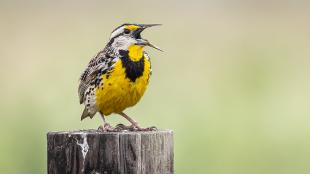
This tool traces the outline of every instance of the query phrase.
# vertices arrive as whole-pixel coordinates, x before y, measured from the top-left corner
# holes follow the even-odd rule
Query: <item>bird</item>
[[[117,125],[118,128],[136,130],[140,131],[151,130],[155,127],[143,128],[133,119],[123,112],[124,110],[137,104],[145,92],[148,86],[150,77],[152,73],[150,58],[144,49],[147,46],[154,48],[162,52],[160,48],[150,43],[148,40],[141,37],[141,32],[148,28],[161,25],[162,24],[144,24],[126,23],[119,26],[113,30],[105,47],[100,51],[91,59],[86,68],[80,76],[79,80],[78,95],[79,93],[80,104],[84,104],[85,107],[81,116],[81,121],[88,117],[92,119],[98,111],[104,123],[100,125],[98,129],[105,131],[112,131],[116,129],[107,123],[105,117],[114,114],[118,114],[128,120],[131,124],[129,127],[122,124]]]

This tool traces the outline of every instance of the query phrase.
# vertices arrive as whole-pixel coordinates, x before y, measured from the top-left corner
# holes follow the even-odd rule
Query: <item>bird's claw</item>
[[[154,126],[146,128],[141,128],[140,126],[132,124],[133,125],[127,126],[123,124],[118,124],[115,128],[115,130],[120,131],[154,131],[159,130]]]
[[[155,126],[150,126],[152,127],[143,128],[139,127],[138,126],[137,131],[157,131],[158,130]]]
[[[157,127],[153,126],[146,128],[148,131],[157,131],[158,130]]]
[[[105,125],[100,125],[98,128],[99,131],[106,132],[112,132],[116,130],[109,124],[107,123],[103,124]]]
[[[116,124],[115,130],[120,131],[133,131],[134,127],[133,125],[129,126],[127,126],[123,124],[118,124],[117,126]]]

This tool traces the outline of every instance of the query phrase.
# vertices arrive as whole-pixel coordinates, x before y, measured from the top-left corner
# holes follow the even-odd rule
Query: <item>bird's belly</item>
[[[117,113],[121,112],[127,108],[132,106],[136,104],[140,100],[144,93],[148,85],[148,81],[150,72],[150,63],[145,64],[145,68],[143,74],[134,81],[132,81],[126,77],[125,70],[122,66],[121,62],[117,62],[112,72],[108,75],[103,75],[102,77],[104,84],[96,89],[96,104],[99,111],[105,115],[109,115],[112,113]]]

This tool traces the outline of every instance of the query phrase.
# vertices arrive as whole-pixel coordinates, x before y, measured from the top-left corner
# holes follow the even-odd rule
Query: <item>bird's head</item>
[[[135,46],[135,45],[140,46],[143,48],[145,46],[149,46],[158,50],[162,51],[161,49],[156,46],[152,44],[147,40],[141,37],[141,32],[147,28],[160,25],[162,24],[123,24],[112,31],[109,44],[115,49],[120,50],[127,50],[131,46]]]

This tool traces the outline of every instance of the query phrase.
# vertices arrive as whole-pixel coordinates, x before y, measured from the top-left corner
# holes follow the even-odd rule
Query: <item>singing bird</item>
[[[125,128],[132,128],[136,130],[150,130],[147,128],[141,128],[137,122],[123,112],[127,108],[136,105],[143,95],[147,88],[152,71],[150,59],[148,55],[144,50],[146,45],[161,51],[161,49],[151,43],[147,40],[141,37],[141,32],[147,28],[160,25],[161,24],[130,24],[126,23],[113,30],[111,34],[108,42],[104,49],[91,59],[87,67],[80,77],[80,82],[78,90],[80,103],[85,105],[85,107],[81,117],[81,121],[87,117],[93,118],[98,111],[103,119],[103,123],[100,127],[101,130],[106,131],[113,131],[114,128],[106,122],[105,117],[113,113],[119,114],[130,122],[132,124],[127,127],[123,125],[120,127]]]

